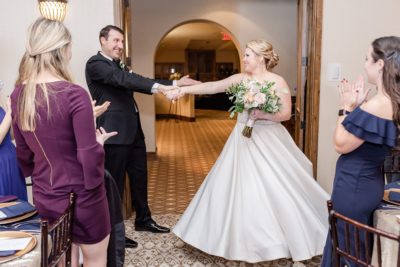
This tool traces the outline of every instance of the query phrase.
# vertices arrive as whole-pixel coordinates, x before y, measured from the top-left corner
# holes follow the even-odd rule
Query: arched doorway
[[[159,43],[155,53],[154,61],[155,63],[155,78],[160,79],[170,79],[172,74],[176,76],[183,75],[188,75],[192,78],[204,82],[223,79],[235,73],[240,72],[240,51],[236,44],[238,43],[229,31],[222,26],[214,22],[205,20],[195,20],[182,23],[176,26],[163,36]],[[158,117],[167,116],[174,116],[182,119],[195,120],[195,109],[203,109],[228,110],[231,104],[226,95],[222,93],[217,95],[186,96],[182,99],[174,106],[163,96],[157,95],[155,99],[156,113]]]

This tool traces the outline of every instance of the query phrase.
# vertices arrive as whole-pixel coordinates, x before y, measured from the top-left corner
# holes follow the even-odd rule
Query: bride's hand
[[[169,100],[174,101],[175,101],[184,96],[184,93],[182,89],[178,87],[176,89],[170,90],[165,93],[165,95]]]
[[[264,112],[258,109],[253,109],[250,114],[250,119],[254,120],[263,119],[265,114]]]

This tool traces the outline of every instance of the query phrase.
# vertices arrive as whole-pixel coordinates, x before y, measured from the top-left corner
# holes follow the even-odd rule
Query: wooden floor
[[[172,119],[161,119],[156,121],[156,126],[157,132],[156,139],[157,151],[154,155],[150,154],[148,158],[149,180],[149,204],[153,214],[180,214],[184,211],[196,192],[220,153],[236,121],[229,118],[229,113],[225,111],[205,110],[196,110],[196,122],[190,122]]]

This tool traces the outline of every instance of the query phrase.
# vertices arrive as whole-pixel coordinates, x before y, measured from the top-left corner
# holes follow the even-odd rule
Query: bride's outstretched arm
[[[239,74],[235,74],[225,79],[217,81],[203,83],[190,86],[181,87],[181,93],[186,94],[214,94],[218,93],[223,92],[233,84],[239,82],[243,79],[244,75],[244,74],[240,73]]]
[[[253,109],[250,115],[251,118],[255,120],[259,120],[261,119],[273,121],[278,122],[289,120],[291,116],[292,105],[290,89],[286,82],[282,79],[282,80],[277,82],[276,87],[276,94],[279,96],[281,105],[280,110],[276,113],[274,114],[266,113],[262,111],[257,109]]]

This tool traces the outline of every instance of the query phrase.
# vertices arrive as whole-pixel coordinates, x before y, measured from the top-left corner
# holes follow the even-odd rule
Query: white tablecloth
[[[395,210],[377,209],[374,214],[374,226],[378,229],[397,235],[400,235],[400,224],[397,219],[396,215],[400,215],[400,210]],[[395,241],[385,238],[381,238],[382,252],[382,267],[390,267],[397,266],[398,250],[399,244]],[[372,261],[372,265],[377,266],[377,249],[376,240],[374,240],[374,244]]]
[[[19,258],[9,261],[5,263],[1,264],[1,267],[40,267],[41,259],[41,251],[40,246],[41,248],[41,242],[40,235],[35,235],[37,242],[36,247],[30,252],[26,254]]]

